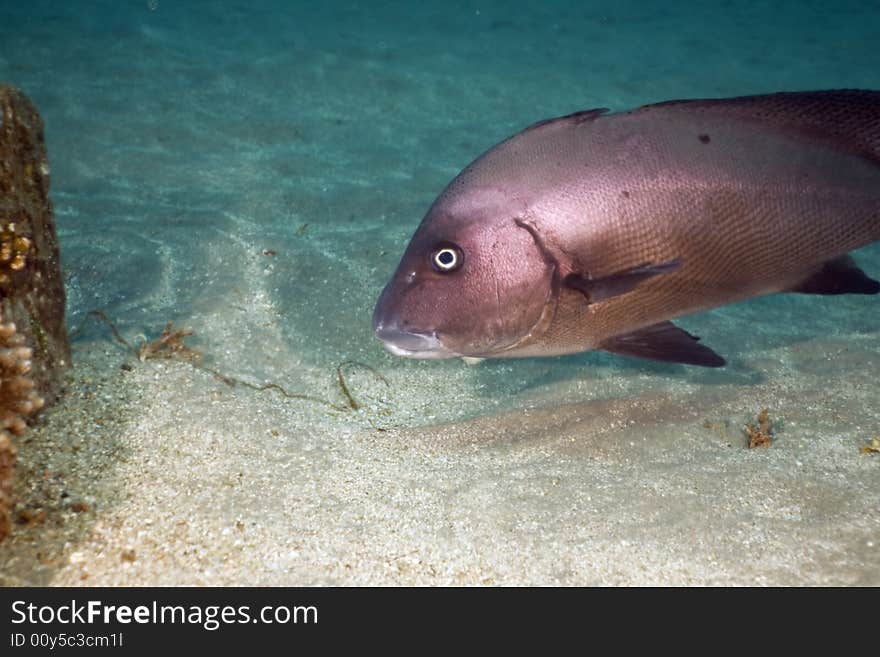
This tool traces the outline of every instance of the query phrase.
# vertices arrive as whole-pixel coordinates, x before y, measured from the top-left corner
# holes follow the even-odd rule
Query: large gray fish
[[[841,90],[776,94],[717,100],[670,101],[610,115],[600,108],[537,123],[489,150],[461,172],[434,202],[413,237],[395,273],[378,300],[373,321],[376,334],[393,354],[417,358],[546,356],[598,349],[631,356],[708,366],[724,365],[722,357],[668,320],[746,298],[778,292],[877,294],[880,284],[863,273],[846,253],[880,238],[880,91]]]

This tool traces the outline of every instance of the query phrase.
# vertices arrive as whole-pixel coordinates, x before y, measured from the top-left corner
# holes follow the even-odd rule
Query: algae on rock
[[[24,337],[16,333],[15,325],[11,323],[3,323],[0,316],[0,540],[9,532],[11,524],[10,515],[12,504],[12,489],[16,450],[13,440],[13,436],[21,435],[26,429],[26,419],[43,407],[44,401],[35,390],[35,384],[30,377],[32,350],[24,345]]]

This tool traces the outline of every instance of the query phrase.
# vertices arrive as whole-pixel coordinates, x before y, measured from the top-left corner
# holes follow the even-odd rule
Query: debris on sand
[[[173,322],[168,322],[159,337],[151,342],[145,341],[138,350],[137,357],[142,362],[153,358],[175,359],[182,360],[197,365],[201,362],[201,354],[184,343],[184,339],[194,332],[190,329],[174,329]]]
[[[745,431],[748,438],[748,448],[768,448],[771,446],[772,424],[770,420],[768,409],[762,409],[757,417],[757,425],[750,423],[746,424]]]
[[[864,446],[860,448],[860,454],[876,454],[880,453],[880,436],[874,436],[869,445]]]

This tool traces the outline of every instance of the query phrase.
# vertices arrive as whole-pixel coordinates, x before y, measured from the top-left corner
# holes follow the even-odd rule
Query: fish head
[[[529,338],[553,313],[556,271],[531,232],[521,224],[522,204],[497,189],[477,188],[451,198],[442,195],[429,211],[411,240],[396,271],[380,295],[373,317],[374,331],[388,351],[396,355],[415,358],[488,357],[510,350]]]

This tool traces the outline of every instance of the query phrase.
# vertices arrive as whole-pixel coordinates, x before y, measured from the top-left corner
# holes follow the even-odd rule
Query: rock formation
[[[13,437],[25,431],[25,420],[43,405],[43,399],[52,402],[60,392],[61,373],[71,360],[64,318],[65,300],[52,208],[48,195],[49,169],[43,135],[43,124],[34,106],[19,90],[0,83],[0,467],[0,539],[8,532],[15,449]]]
[[[0,540],[8,533],[10,528],[10,510],[12,506],[12,485],[16,451],[12,436],[23,434],[26,428],[25,419],[31,416],[44,405],[44,401],[35,390],[35,384],[30,377],[32,350],[24,345],[25,341],[24,337],[17,333],[14,323],[3,323],[0,317]]]

